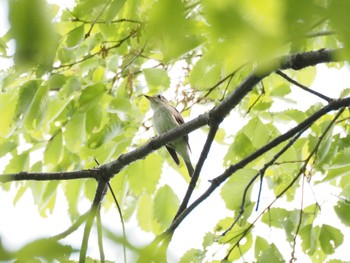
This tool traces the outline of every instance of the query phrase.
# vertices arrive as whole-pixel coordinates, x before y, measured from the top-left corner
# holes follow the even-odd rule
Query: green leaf
[[[17,190],[16,195],[13,201],[13,204],[16,205],[17,203],[26,191],[27,190],[29,189],[26,187],[22,186]]]
[[[152,208],[152,202],[151,195],[147,194],[142,194],[139,199],[138,207],[137,212],[137,218],[139,225],[143,231],[149,232],[151,231],[151,227],[152,213],[151,214]]]
[[[207,233],[206,233],[203,239],[202,247],[205,249],[210,246],[215,242],[216,238],[216,237],[213,233],[209,232]]]
[[[335,158],[334,159],[332,164],[328,169],[327,175],[323,180],[323,182],[331,180],[333,180],[339,176],[343,177],[350,174],[350,165],[349,161],[350,155],[350,148],[347,148],[342,151],[339,151]]]
[[[244,126],[242,130],[245,135],[250,139],[252,143],[255,148],[259,148],[263,146],[270,141],[270,139],[273,135],[275,132],[275,130],[271,125],[265,124],[257,117],[255,117],[249,121],[247,125]]]
[[[173,191],[171,187],[167,185],[163,185],[157,192],[154,198],[153,211],[153,217],[155,221],[159,224],[160,228],[155,231],[155,233],[165,230],[170,224],[172,221],[179,206],[179,200],[177,196]]]
[[[220,78],[221,70],[221,66],[218,62],[218,61],[210,57],[202,57],[194,66],[190,73],[190,83],[193,88],[199,90],[206,90],[210,88],[218,82],[219,82]]]
[[[147,36],[146,37],[151,46],[153,44],[157,45],[157,49],[161,51],[165,62],[167,62],[180,57],[196,47],[201,43],[201,39],[196,32],[200,31],[195,21],[190,21],[193,19],[187,19],[185,7],[183,2],[179,0],[165,0],[161,1],[158,1],[153,4],[148,14],[149,22],[146,27]]]
[[[107,24],[111,22],[117,15],[120,11],[121,9],[124,5],[126,1],[127,0],[112,0],[107,9],[106,16],[106,20]]]
[[[253,176],[257,174],[257,171],[252,169],[244,169],[237,171],[234,175],[230,177],[222,188],[221,193],[222,198],[225,202],[227,208],[238,212],[241,208],[244,190],[245,190],[249,182],[252,180]],[[251,204],[251,195],[252,185],[247,192],[243,209]]]
[[[306,86],[310,86],[313,82],[316,76],[317,70],[317,68],[315,67],[307,67],[302,70],[298,71],[295,72],[298,82],[299,82]]]
[[[41,130],[45,122],[45,118],[47,114],[48,102],[48,87],[46,86],[40,86],[37,90],[32,102],[31,103],[23,122],[26,129],[30,132],[39,132],[39,134],[43,131]],[[33,133],[30,134],[33,135]]]
[[[8,153],[12,152],[17,146],[17,142],[16,142],[13,140],[8,140],[4,141],[4,142],[0,144],[0,157],[2,157]]]
[[[50,140],[45,149],[44,156],[44,162],[49,172],[51,169],[49,168],[55,168],[56,164],[62,161],[64,151],[63,150],[63,139],[62,132],[59,132],[57,135]]]
[[[167,72],[163,69],[153,68],[149,68],[143,70],[144,75],[148,86],[151,93],[157,93],[169,87],[170,83],[170,79]]]
[[[49,181],[45,188],[45,190],[43,194],[38,207],[40,215],[43,217],[47,217],[49,213],[51,214],[54,208],[55,204],[57,191],[57,187],[59,184],[59,182],[57,181]]]
[[[31,259],[32,260],[37,257],[43,257],[48,261],[52,261],[55,259],[63,259],[67,256],[72,252],[72,248],[70,246],[62,245],[57,240],[46,238],[48,239],[39,239],[32,242],[24,246],[19,251],[14,254],[14,257],[21,262],[27,262]]]
[[[268,213],[264,213],[262,217],[262,222],[266,224],[267,225],[272,226],[278,228],[284,229],[287,236],[287,241],[292,241],[294,237],[295,226],[297,225],[299,221],[300,211],[296,210],[289,211],[285,209],[281,208],[271,208]]]
[[[329,152],[330,149],[333,141],[334,140],[333,135],[334,126],[333,125],[329,131],[328,131],[326,135],[323,139],[320,145],[316,155],[318,164],[319,163],[322,162]],[[331,122],[327,122],[327,126],[329,123]]]
[[[237,161],[246,157],[250,154],[256,150],[251,141],[250,138],[245,135],[242,130],[236,134],[234,142],[230,147],[226,154],[224,159],[224,163],[225,165],[229,165],[237,162]]]
[[[282,98],[287,95],[291,93],[290,85],[286,84],[287,83],[283,83],[277,87],[271,87],[273,88],[270,94],[272,96],[278,97],[282,97]]]
[[[95,105],[99,102],[104,95],[106,90],[106,89],[105,85],[101,84],[94,84],[96,85],[89,86],[85,88],[79,98],[79,103],[80,107],[79,110],[82,111],[86,110]]]
[[[78,210],[78,206],[80,199],[81,201],[82,194],[81,196],[83,185],[84,185],[84,181],[76,180],[68,180],[70,181],[66,181],[63,185],[63,188],[67,203],[68,203],[68,212],[71,218],[74,219],[78,218],[80,214]]]
[[[140,256],[138,260],[137,261],[138,263],[159,262],[167,262],[167,251],[169,244],[171,240],[172,234],[167,234],[164,236],[163,234],[162,238],[156,239],[148,245],[141,249],[139,254]]]
[[[123,131],[125,131],[124,128],[120,122],[112,122],[107,125],[99,132],[91,135],[88,141],[88,145],[89,147],[94,149],[99,147],[103,144],[108,142],[115,141],[115,144],[119,145],[120,143],[124,143],[126,139],[124,136]]]
[[[334,209],[338,217],[344,225],[350,227],[350,216],[349,218],[350,204],[348,203],[339,201],[335,207],[334,205]]]
[[[299,234],[302,240],[302,248],[304,252],[311,256],[312,255],[314,254],[317,249],[317,245],[320,231],[320,228],[321,227],[317,226],[316,227],[311,224],[308,224],[300,230]]]
[[[81,84],[80,79],[74,76],[70,76],[72,77],[69,77],[59,91],[60,97],[64,98],[72,96],[73,93],[74,95],[74,92],[80,90],[82,85]]]
[[[205,255],[202,250],[196,249],[190,249],[181,257],[179,263],[197,262],[203,262],[204,257],[205,259]]]
[[[4,173],[10,174],[15,173],[17,173],[23,171],[29,171],[29,152],[26,151],[21,154],[13,156],[9,163],[6,167],[4,171]]]
[[[327,254],[332,254],[334,253],[336,248],[340,246],[343,242],[344,237],[340,230],[336,228],[329,225],[324,224],[321,228],[320,233],[319,240],[320,238],[320,244],[323,251]]]
[[[60,89],[64,84],[67,79],[65,75],[61,74],[52,74],[49,78],[47,84],[49,88],[49,90],[60,90]]]
[[[12,91],[5,93],[1,93],[0,96],[0,110],[2,117],[1,116],[0,129],[0,137],[8,137],[10,134],[13,127],[13,125],[15,118],[15,112],[17,104],[18,96],[18,95],[17,91],[13,90]]]
[[[144,160],[133,163],[127,167],[127,173],[129,176],[129,181],[131,190],[137,195],[141,194],[144,191],[148,193],[154,193],[155,190],[160,178],[162,165],[162,162],[158,154],[153,153],[147,156]],[[142,180],[139,179],[142,178]]]
[[[25,83],[24,83],[22,87],[21,86],[19,101],[17,110],[19,114],[23,114],[25,118],[33,102],[35,96],[42,82],[41,80],[31,80]]]
[[[107,67],[109,71],[110,70],[112,72],[116,73],[118,71],[120,63],[120,59],[121,59],[119,55],[117,54],[113,55],[108,59]]]
[[[46,1],[42,0],[33,0],[31,1],[23,0],[9,2],[10,8],[9,18],[11,26],[11,33],[16,42],[16,50],[14,58],[16,67],[21,70],[25,70],[35,66],[40,65],[44,67],[44,69],[49,69],[52,65],[56,50],[57,44],[56,39],[55,30],[51,22],[52,16],[50,18]]]
[[[285,261],[282,255],[274,243],[269,244],[263,237],[257,236],[255,244],[255,258],[259,260],[259,262],[263,263],[266,262],[266,263],[273,262],[285,262]]]
[[[228,258],[228,262],[232,262],[239,259],[252,247],[253,243],[253,238],[251,232],[249,232],[244,238],[244,242],[240,242],[242,243],[240,245],[235,247],[231,252]]]
[[[77,113],[73,115],[73,116],[67,124],[63,133],[63,137],[65,144],[66,148],[72,152],[73,153],[78,153],[82,145],[84,145],[86,136],[85,130],[86,122],[86,114],[84,113]]]
[[[70,32],[69,32],[67,36],[66,43],[67,47],[71,48],[77,46],[80,42],[84,40],[84,25],[82,25],[80,26],[75,28]]]

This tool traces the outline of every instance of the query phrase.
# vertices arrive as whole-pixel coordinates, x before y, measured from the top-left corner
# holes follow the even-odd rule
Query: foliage
[[[202,262],[231,261],[247,258],[261,262],[281,262],[303,257],[319,262],[338,256],[337,249],[346,246],[343,232],[349,225],[349,172],[350,138],[347,133],[349,117],[348,89],[344,89],[340,95],[329,92],[330,97],[309,88],[318,74],[316,64],[329,62],[329,68],[342,68],[350,58],[350,44],[348,20],[349,1],[303,0],[234,1],[230,0],[213,1],[177,0],[150,1],[130,0],[76,0],[72,8],[65,8],[39,0],[8,1],[10,29],[0,40],[0,54],[15,63],[0,73],[1,84],[0,107],[2,114],[0,125],[0,158],[10,158],[0,177],[2,191],[10,191],[10,185],[15,185],[17,192],[15,203],[29,190],[41,215],[54,211],[58,190],[62,189],[68,203],[72,228],[90,220],[78,210],[80,200],[87,200],[107,210],[116,203],[108,193],[101,205],[104,189],[98,190],[103,180],[110,181],[126,224],[135,218],[141,229],[154,235],[154,242],[142,248],[136,247],[126,239],[110,238],[119,247],[123,245],[141,262],[151,260],[164,261],[174,231],[181,232],[177,227],[204,199],[213,198],[212,192],[221,185],[219,201],[225,205],[229,215],[221,218],[212,230],[209,225],[201,248],[191,248],[177,260],[184,262]],[[205,112],[240,94],[241,88],[255,77],[256,82],[238,100],[228,106],[225,114],[210,115],[207,145],[218,144],[226,154],[214,170],[205,165],[201,174],[210,174],[211,185],[199,199],[189,205],[183,201],[184,190],[163,181],[167,176],[164,167],[168,164],[189,182],[185,167],[176,168],[165,152],[149,153],[165,144],[153,146],[145,143],[151,138],[148,101],[141,95],[165,92],[173,98],[172,103],[188,116],[193,112]],[[71,246],[61,244],[60,235],[34,241],[17,251],[10,252],[0,243],[0,260],[33,258],[67,260],[76,252]],[[321,185],[334,188],[338,198],[331,212],[340,223],[329,224],[322,221],[322,204],[314,200],[304,200],[305,183],[316,188]],[[123,163],[129,155],[132,160],[109,175],[106,169],[98,170],[96,162],[103,164]],[[283,250],[269,234],[279,233],[282,228],[288,251]],[[294,94],[311,94],[307,105],[300,105]],[[197,182],[192,178],[192,189],[207,187],[207,178]],[[151,146],[145,155],[135,151],[145,144]],[[303,58],[299,65],[288,65],[294,59]],[[306,121],[304,128],[286,133]],[[104,260],[103,244],[100,248],[100,262]],[[12,40],[16,41],[15,52],[11,53]],[[243,125],[238,129],[232,127],[232,123]],[[34,152],[42,152],[42,157],[38,159]],[[183,233],[189,240],[193,233]],[[269,233],[254,230],[267,228]],[[93,178],[99,179],[98,189]],[[272,199],[266,202],[265,197],[271,195]],[[213,214],[208,207],[206,216]],[[90,172],[99,174],[85,177]],[[319,58],[313,61],[307,55]]]

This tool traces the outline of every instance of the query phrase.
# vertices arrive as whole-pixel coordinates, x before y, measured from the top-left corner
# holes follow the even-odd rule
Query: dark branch
[[[210,126],[209,134],[208,135],[200,156],[196,166],[189,185],[185,196],[175,216],[174,220],[176,219],[178,215],[182,213],[186,208],[197,183],[202,168],[210,150],[213,141],[215,137],[215,135],[218,129],[218,124],[222,121],[218,119],[217,123],[214,124]]]
[[[280,70],[276,70],[276,74],[280,75],[280,76],[288,81],[293,84],[308,92],[317,96],[327,101],[328,102],[330,102],[335,99],[333,99],[326,96],[305,86],[291,78],[287,75],[281,71]]]
[[[92,205],[85,225],[83,238],[79,257],[79,262],[85,262],[86,255],[88,246],[88,242],[91,230],[94,220],[94,219],[99,208],[103,197],[106,192],[108,183],[108,181],[102,176],[101,175],[98,185]]]
[[[98,177],[101,172],[99,169],[90,169],[88,170],[75,171],[67,172],[50,172],[46,173],[32,172],[22,172],[15,174],[8,174],[0,175],[0,182],[2,183],[6,183],[12,181],[20,181],[31,180],[42,181],[61,180],[65,180],[82,179],[91,178],[98,179]]]
[[[260,156],[281,143],[289,139],[308,127],[321,117],[331,111],[337,110],[344,107],[350,106],[350,98],[347,98],[338,100],[332,102],[318,111],[290,130],[276,138],[272,141],[253,153],[251,155],[225,170],[225,172],[212,180],[212,183],[205,192],[186,209],[177,217],[167,231],[174,231],[186,216],[196,207],[201,203],[208,197],[225,181],[234,173],[248,164]]]

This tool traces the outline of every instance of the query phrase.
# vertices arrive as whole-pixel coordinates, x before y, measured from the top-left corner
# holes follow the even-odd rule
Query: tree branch
[[[238,248],[240,242],[246,235],[254,225],[261,216],[272,207],[272,205],[288,191],[294,184],[304,172],[308,164],[311,159],[316,153],[322,141],[330,129],[334,124],[344,110],[344,108],[341,108],[340,110],[330,123],[322,134],[316,145],[304,162],[304,165],[300,168],[298,173],[294,179],[278,194],[275,198],[257,217],[243,232],[240,237],[237,241],[228,252],[224,260],[226,259],[227,260],[230,254],[237,245]],[[297,231],[299,231],[298,229],[301,225],[297,226]],[[292,253],[292,254],[294,258],[294,254]],[[226,235],[227,231],[225,231]]]
[[[43,173],[35,172],[25,172],[25,171],[14,174],[8,174],[0,175],[0,182],[2,183],[6,183],[12,181],[22,181],[29,180],[42,181],[63,180],[84,179],[89,178],[93,178],[97,180],[101,172],[100,169],[96,168],[95,169],[91,169],[78,171],[62,172],[47,172],[49,173],[41,172]]]
[[[103,197],[106,192],[109,180],[107,179],[103,176],[101,176],[99,182],[98,180],[98,185],[92,205],[85,225],[81,248],[80,250],[79,261],[81,263],[85,262],[86,254],[88,246],[88,242],[91,230],[94,220],[94,219],[99,208]]]
[[[330,102],[335,99],[333,99],[326,96],[305,86],[291,78],[287,75],[281,71],[280,70],[276,70],[276,74],[280,75],[280,76],[288,81],[293,84],[299,87],[307,92],[308,92],[321,98],[322,99],[328,101],[326,102]]]
[[[234,173],[269,150],[283,142],[289,139],[298,133],[311,125],[318,119],[324,115],[331,111],[341,109],[339,108],[350,106],[350,98],[346,98],[338,100],[332,102],[309,117],[289,131],[282,135],[281,135],[252,154],[234,165],[231,165],[224,173],[217,177],[212,180],[212,183],[205,192],[186,209],[175,219],[167,231],[174,231],[182,221],[192,210],[206,199],[215,190]]]
[[[196,166],[189,185],[185,196],[174,218],[174,221],[178,216],[178,215],[182,213],[186,208],[197,183],[202,168],[210,150],[213,141],[215,137],[215,135],[218,129],[218,124],[222,121],[220,120],[216,123],[211,125],[210,128],[205,144],[203,148],[198,162]]]

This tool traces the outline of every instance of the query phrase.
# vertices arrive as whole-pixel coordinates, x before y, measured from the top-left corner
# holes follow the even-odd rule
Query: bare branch
[[[100,207],[97,211],[96,219],[97,223],[97,228],[98,244],[100,255],[100,262],[103,263],[105,262],[105,258],[103,244],[103,237],[102,228],[101,215],[101,211]]]
[[[99,208],[103,197],[106,192],[109,180],[108,180],[102,176],[101,175],[98,185],[92,205],[85,225],[83,238],[82,241],[81,250],[80,248],[79,262],[85,262],[86,254],[88,246],[88,242],[91,230],[94,220],[94,219]]]
[[[226,169],[224,173],[217,177],[213,179],[211,184],[205,192],[199,197],[186,209],[174,220],[172,224],[167,231],[174,231],[179,225],[186,216],[208,197],[225,181],[234,173],[274,147],[296,135],[298,133],[307,128],[311,125],[317,120],[326,114],[331,111],[337,110],[341,108],[346,107],[350,105],[350,97],[343,99],[337,100],[332,102],[315,113],[293,128],[287,132],[279,136],[244,159]]]
[[[65,180],[82,179],[91,178],[98,179],[99,175],[101,172],[100,170],[96,168],[97,169],[91,169],[78,171],[62,172],[52,172],[44,173],[46,172],[41,173],[37,172],[25,172],[25,171],[14,174],[8,174],[0,175],[0,182],[2,183],[6,183],[12,181],[23,181],[27,180],[44,181],[61,180]]]
[[[295,80],[291,78],[287,75],[281,71],[280,70],[276,70],[276,73],[291,83],[312,94],[313,94],[327,101],[328,102],[330,102],[335,99],[333,99],[326,96],[305,86]]]
[[[209,133],[206,140],[205,144],[203,148],[198,162],[196,166],[189,185],[185,196],[175,216],[174,220],[176,219],[178,215],[182,213],[186,208],[190,199],[191,196],[194,190],[200,174],[200,172],[208,155],[209,152],[216,133],[218,129],[218,125],[221,121],[222,120],[218,120],[217,122],[212,124],[210,127]]]

